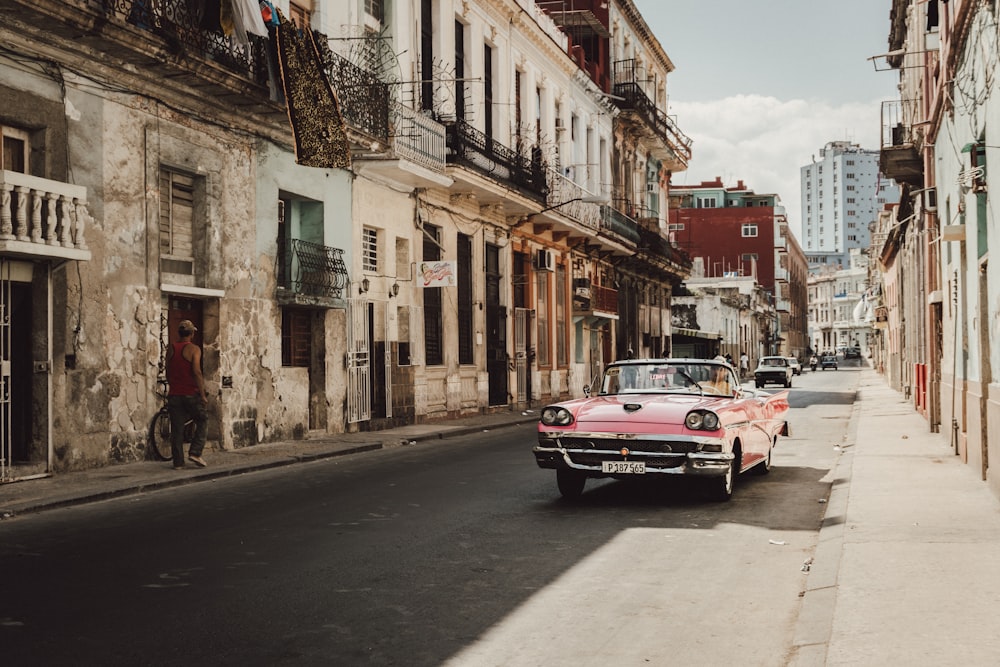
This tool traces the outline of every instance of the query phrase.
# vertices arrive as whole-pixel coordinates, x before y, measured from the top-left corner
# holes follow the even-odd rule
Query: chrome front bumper
[[[730,469],[734,454],[726,451],[714,452],[700,451],[706,446],[722,449],[726,449],[726,440],[719,438],[705,437],[652,435],[648,436],[632,435],[628,437],[609,438],[607,434],[564,434],[568,439],[593,441],[594,447],[583,448],[565,447],[561,445],[562,434],[538,434],[539,444],[532,449],[540,468],[553,469],[570,469],[584,472],[591,476],[607,476],[602,470],[601,461],[646,461],[645,471],[647,475],[677,475],[722,476]],[[681,448],[697,450],[676,452],[652,451],[642,448],[644,440],[662,442],[666,440],[677,443]],[[622,454],[622,449],[627,450],[627,454]]]

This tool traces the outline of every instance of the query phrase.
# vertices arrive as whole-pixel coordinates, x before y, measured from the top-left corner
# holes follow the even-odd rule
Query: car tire
[[[710,479],[711,486],[710,490],[712,498],[719,502],[728,502],[732,497],[735,481],[740,465],[741,453],[738,447],[734,451],[735,455],[730,464],[725,475],[718,477],[714,477]]]
[[[576,500],[581,496],[585,486],[586,480],[586,475],[576,470],[564,469],[559,469],[556,471],[557,481],[557,485],[562,497],[568,500]]]

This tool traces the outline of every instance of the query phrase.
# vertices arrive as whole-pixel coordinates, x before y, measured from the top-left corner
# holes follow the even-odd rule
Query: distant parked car
[[[821,359],[820,363],[821,367],[824,371],[828,368],[833,368],[834,370],[838,370],[838,363],[836,355],[824,355]]]
[[[755,387],[764,387],[767,383],[780,384],[787,388],[792,386],[792,380],[793,370],[788,361],[787,358],[779,356],[765,356],[760,359],[759,364],[754,373]]]
[[[861,352],[860,348],[855,346],[846,348],[844,355],[845,359],[856,358],[861,358]]]
[[[793,375],[801,375],[802,371],[802,368],[797,358],[795,357],[786,357],[789,365],[792,369]]]

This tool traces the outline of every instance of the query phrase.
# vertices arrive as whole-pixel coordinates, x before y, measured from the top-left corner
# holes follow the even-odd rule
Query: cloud
[[[737,95],[711,102],[671,103],[671,112],[682,131],[692,139],[692,157],[687,171],[673,174],[672,185],[693,185],[720,177],[726,186],[735,186],[738,180],[758,194],[778,194],[796,236],[801,240],[800,168],[810,163],[823,147],[831,141],[848,140],[866,149],[878,150],[880,142],[880,102],[832,104],[826,101],[796,99],[784,101],[773,97],[757,95]]]

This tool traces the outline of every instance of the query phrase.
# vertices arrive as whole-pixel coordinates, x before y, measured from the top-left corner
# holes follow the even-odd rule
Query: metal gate
[[[348,424],[371,420],[371,404],[370,333],[368,300],[353,299],[348,302],[347,315],[347,377],[348,383],[347,390]]]
[[[13,441],[11,423],[11,361],[10,357],[11,345],[11,319],[10,315],[11,295],[10,264],[5,260],[0,260],[0,481],[11,481],[12,474]]]
[[[525,308],[515,308],[514,339],[514,359],[516,375],[516,387],[517,395],[515,400],[520,403],[530,402],[530,362],[529,353],[531,349],[531,340],[530,335],[533,318],[533,311]]]

